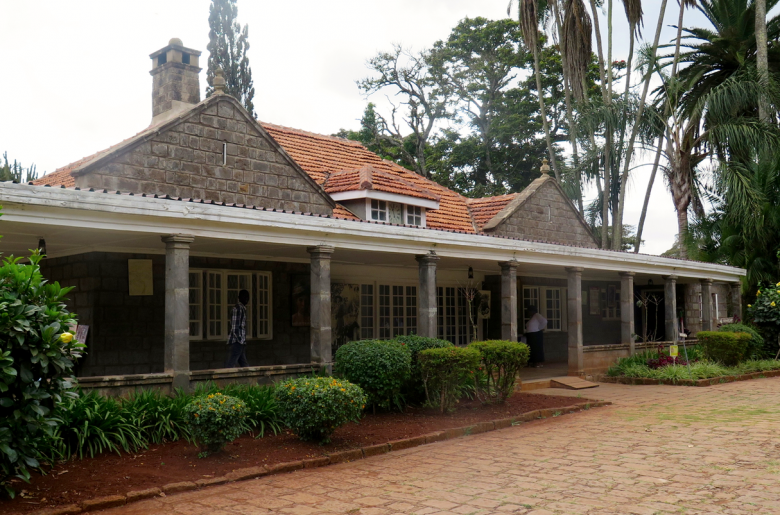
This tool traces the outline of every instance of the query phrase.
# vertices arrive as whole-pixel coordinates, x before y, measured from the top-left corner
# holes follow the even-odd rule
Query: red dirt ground
[[[16,482],[17,497],[13,500],[0,499],[0,514],[25,513],[51,506],[77,503],[88,499],[156,487],[179,481],[194,481],[205,478],[222,476],[234,470],[262,464],[267,465],[321,456],[339,451],[422,435],[436,431],[466,426],[480,422],[501,419],[540,409],[564,407],[588,400],[569,397],[516,393],[503,405],[482,405],[476,401],[461,403],[457,411],[450,414],[442,414],[435,410],[410,407],[403,413],[368,414],[357,424],[347,424],[336,431],[330,444],[322,446],[301,441],[287,432],[256,439],[249,435],[245,435],[226,446],[223,452],[200,459],[197,447],[184,441],[152,446],[135,454],[105,454],[83,460],[73,459],[57,464],[51,472],[45,476],[35,475],[30,484]]]

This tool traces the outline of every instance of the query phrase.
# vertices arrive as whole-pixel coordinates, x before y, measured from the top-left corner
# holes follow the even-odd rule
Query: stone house
[[[167,388],[211,380],[255,381],[305,372],[330,364],[334,346],[354,338],[391,338],[402,333],[439,337],[463,346],[475,338],[517,339],[526,321],[526,308],[534,304],[550,321],[545,340],[547,360],[568,363],[569,374],[582,376],[605,369],[608,363],[649,343],[636,343],[636,334],[660,341],[677,341],[682,330],[708,329],[740,310],[739,281],[745,270],[720,265],[599,249],[587,224],[543,164],[541,176],[520,193],[471,200],[372,153],[356,142],[256,121],[216,84],[216,94],[200,101],[199,53],[175,39],[152,55],[153,117],[150,125],[135,136],[27,184],[0,183],[2,251],[20,256],[37,245],[45,248],[44,275],[74,289],[68,302],[88,331],[87,354],[77,370],[83,386],[107,389],[151,385]],[[250,291],[248,355],[252,368],[223,370],[230,309],[242,288]],[[653,309],[641,310],[634,301],[644,294],[656,299]]]

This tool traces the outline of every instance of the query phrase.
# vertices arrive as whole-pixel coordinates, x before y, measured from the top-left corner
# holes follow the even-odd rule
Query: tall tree
[[[253,84],[252,73],[247,54],[249,48],[248,35],[248,25],[241,26],[237,21],[237,9],[236,0],[212,0],[209,12],[209,42],[207,48],[209,52],[207,75],[208,86],[206,92],[207,97],[214,93],[213,82],[217,68],[222,68],[226,83],[225,92],[238,100],[252,116],[256,116],[254,109],[253,100],[255,90]]]
[[[34,180],[39,177],[34,164],[28,167],[24,167],[21,163],[15,160],[11,164],[8,159],[7,152],[3,152],[3,162],[0,162],[0,182],[7,181],[26,182]]]
[[[766,0],[755,0],[755,35],[757,51],[757,61],[756,65],[760,81],[767,83],[769,79],[769,72],[767,38],[767,22],[766,24],[767,9]],[[759,119],[765,122],[769,121],[770,113],[766,100],[763,97],[759,102]]]

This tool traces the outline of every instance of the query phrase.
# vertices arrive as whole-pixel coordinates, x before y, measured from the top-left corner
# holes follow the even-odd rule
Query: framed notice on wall
[[[128,270],[129,296],[149,296],[153,295],[153,275],[152,260],[142,259],[128,259]]]
[[[598,315],[601,313],[600,302],[600,287],[589,287],[589,315]]]

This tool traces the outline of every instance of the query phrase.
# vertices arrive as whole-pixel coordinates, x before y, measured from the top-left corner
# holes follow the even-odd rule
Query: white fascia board
[[[205,238],[262,242],[306,246],[328,244],[338,248],[411,255],[425,254],[434,250],[439,256],[497,262],[515,259],[524,263],[620,272],[625,271],[658,275],[672,275],[692,279],[712,279],[719,282],[733,282],[746,275],[745,269],[716,264],[687,261],[664,257],[551,244],[474,234],[460,233],[319,217],[144,197],[0,183],[0,205],[4,206],[0,220],[0,235],[3,220],[40,225],[109,230],[161,235],[186,234]]]
[[[416,197],[373,190],[356,190],[351,191],[341,192],[330,194],[331,198],[338,202],[347,200],[364,199],[373,199],[406,204],[435,210],[440,208],[440,202]]]

